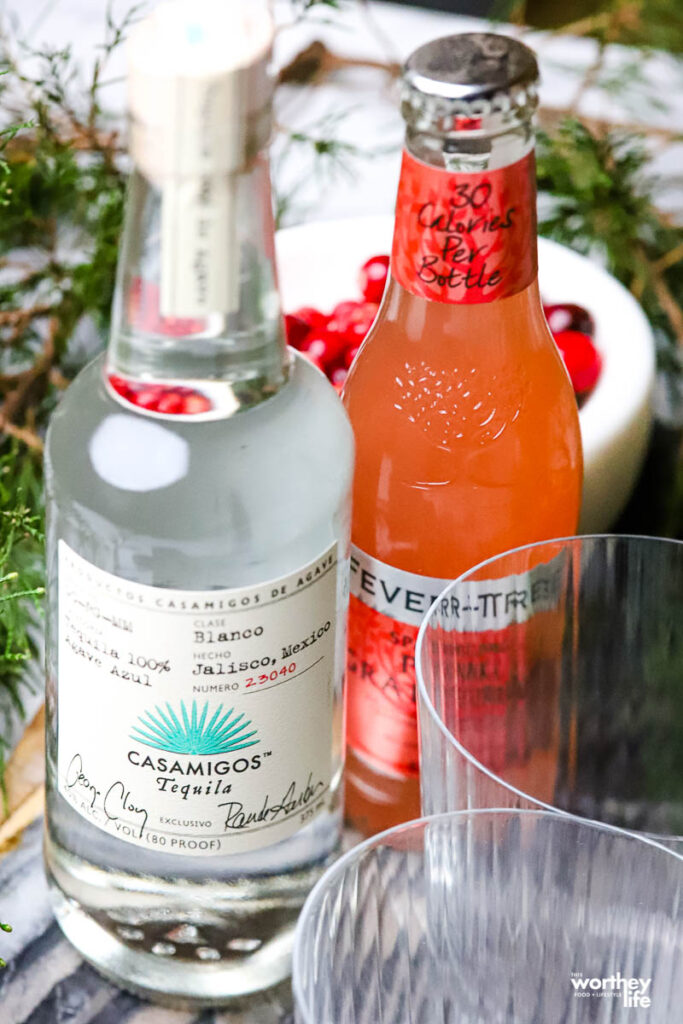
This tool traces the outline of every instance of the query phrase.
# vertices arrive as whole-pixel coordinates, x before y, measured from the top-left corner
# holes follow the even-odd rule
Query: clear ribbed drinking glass
[[[425,814],[485,807],[547,808],[605,822],[650,836],[683,854],[683,544],[677,541],[623,536],[589,536],[541,543],[514,550],[487,561],[454,581],[434,604],[421,629],[416,652],[421,753],[422,806]]]
[[[649,840],[605,826],[550,812],[503,809],[447,814],[405,824],[366,841],[330,867],[308,898],[296,931],[293,971],[296,1024],[623,1024],[643,1019],[648,1024],[674,1024],[683,1003],[683,938],[682,934],[683,860]]]

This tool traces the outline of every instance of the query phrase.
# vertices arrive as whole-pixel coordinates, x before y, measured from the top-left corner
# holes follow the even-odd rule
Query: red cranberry
[[[577,304],[553,304],[544,306],[544,312],[549,326],[553,334],[565,331],[581,332],[592,337],[595,332],[595,324],[592,316],[587,310]]]
[[[206,328],[205,320],[195,318],[167,317],[159,316],[152,329],[156,333],[173,337],[184,337],[200,333]]]
[[[179,414],[184,412],[185,397],[170,389],[164,391],[160,396],[157,403],[156,410],[161,413],[172,414]]]
[[[311,331],[310,325],[297,315],[287,314],[285,317],[286,336],[288,345],[296,349],[300,348],[302,343]]]
[[[182,398],[182,407],[180,412],[185,415],[193,415],[207,412],[211,410],[212,406],[211,401],[203,394],[196,392],[191,392]]]
[[[360,345],[349,345],[345,351],[344,356],[343,364],[345,369],[349,369],[359,350]]]
[[[345,340],[343,335],[327,331],[312,331],[302,344],[300,350],[304,354],[314,357],[326,371],[330,369],[344,351],[345,345]]]
[[[147,386],[143,386],[138,390],[134,390],[130,401],[139,407],[152,411],[158,411],[158,403],[162,393],[162,389],[157,385],[151,385]]]
[[[131,282],[129,314],[131,321],[138,329],[146,332],[176,337],[181,337],[199,333],[205,329],[206,325],[204,320],[198,318],[162,316],[160,312],[160,290],[157,283],[137,277]]]
[[[373,323],[377,313],[378,307],[376,303],[365,302],[359,304],[356,310],[350,315],[348,325],[344,333],[344,335],[348,344],[357,346],[362,342]]]
[[[154,323],[158,315],[159,289],[153,282],[148,282],[139,277],[135,277],[132,281],[129,294],[130,298],[128,313],[131,323],[141,331],[152,331]]]
[[[481,129],[482,119],[478,117],[473,118],[460,115],[456,115],[453,120],[453,126],[456,131],[471,131]]]
[[[315,329],[324,328],[327,324],[329,318],[319,310],[313,307],[302,307],[294,311],[292,315],[305,323],[311,330]]]
[[[364,304],[358,301],[345,301],[337,304],[334,308],[327,325],[329,331],[345,334],[350,327],[354,317],[358,316],[358,310]]]
[[[383,294],[388,276],[389,260],[389,255],[376,255],[367,260],[361,267],[359,275],[359,281],[361,292],[365,300],[374,303],[379,303]]]
[[[170,415],[192,415],[210,411],[212,404],[208,397],[188,387],[180,386],[175,387],[161,384],[128,381],[116,375],[110,375],[109,382],[115,391],[131,404],[147,410]]]
[[[576,331],[562,331],[555,334],[555,341],[562,355],[576,393],[584,394],[594,387],[599,377],[602,366],[602,359],[588,334]]]
[[[346,300],[337,304],[332,310],[331,319],[341,322],[345,322],[357,309],[362,303],[357,300]]]
[[[114,391],[123,397],[130,400],[132,395],[134,394],[134,389],[128,381],[117,375],[109,375],[109,382]]]
[[[330,374],[329,378],[337,391],[340,392],[346,379],[348,373],[347,369],[341,366],[337,366]]]

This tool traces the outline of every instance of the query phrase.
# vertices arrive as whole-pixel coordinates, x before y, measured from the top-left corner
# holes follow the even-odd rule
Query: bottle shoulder
[[[417,304],[410,307],[413,318],[378,319],[354,363],[344,388],[344,401],[357,437],[357,481],[363,479],[377,502],[384,493],[395,507],[404,491],[430,504],[437,488],[467,491],[468,487],[495,488],[500,495],[528,487],[530,473],[543,477],[559,465],[571,465],[580,474],[581,438],[577,404],[568,374],[540,310],[534,315],[530,296],[522,296],[504,311],[498,303],[468,307],[432,303],[420,321]]]
[[[196,489],[199,497],[253,485],[254,478],[263,473],[262,489],[268,492],[268,478],[282,477],[277,464],[296,465],[297,472],[307,473],[334,463],[341,478],[350,474],[354,442],[348,418],[333,388],[321,373],[296,354],[288,380],[280,391],[255,407],[218,419],[193,419],[150,414],[112,395],[104,380],[102,355],[92,362],[74,380],[52,418],[46,445],[48,488],[57,486],[69,477],[71,488],[85,495],[94,484],[140,495],[160,488],[187,487]]]
[[[351,367],[344,389],[344,403],[357,430],[357,418],[372,409],[378,426],[382,418],[425,421],[435,414],[457,422],[472,424],[479,418],[478,412],[493,404],[518,415],[546,416],[558,402],[579,427],[574,395],[562,358],[545,321],[535,286],[506,301],[468,305],[429,302],[400,290],[397,301],[385,301],[379,315]]]

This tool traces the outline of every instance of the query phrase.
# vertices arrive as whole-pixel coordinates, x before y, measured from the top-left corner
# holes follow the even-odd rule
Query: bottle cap
[[[509,128],[512,123],[531,119],[538,102],[536,85],[539,75],[536,58],[529,48],[512,37],[490,33],[463,33],[437,39],[417,49],[408,59],[404,68],[402,100],[403,116],[413,128],[448,135],[464,133],[480,135]]]
[[[270,61],[274,29],[267,0],[166,0],[132,30],[127,45],[129,105],[132,120],[130,150],[137,165],[153,180],[229,172],[242,168],[267,142],[270,131],[272,84]]]

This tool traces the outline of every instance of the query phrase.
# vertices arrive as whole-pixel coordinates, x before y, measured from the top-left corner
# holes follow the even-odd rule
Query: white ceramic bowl
[[[587,533],[608,531],[625,506],[643,463],[652,422],[651,399],[655,369],[654,342],[651,328],[638,303],[622,285],[592,261],[557,243],[539,238],[540,287],[546,303],[575,302],[592,312],[596,326],[595,342],[603,358],[603,368],[598,383],[580,411],[585,466],[584,491],[580,530]],[[285,312],[308,304],[329,312],[338,301],[359,297],[357,278],[359,266],[372,255],[390,251],[393,223],[390,215],[315,222],[282,230],[276,238],[281,291]]]

